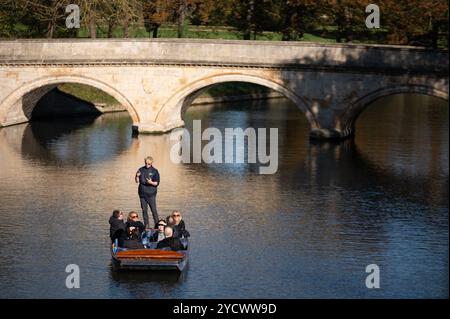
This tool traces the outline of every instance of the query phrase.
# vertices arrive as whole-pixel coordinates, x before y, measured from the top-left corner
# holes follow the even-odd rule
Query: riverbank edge
[[[260,93],[246,94],[234,95],[215,97],[210,97],[206,96],[202,97],[198,97],[191,105],[191,107],[213,104],[218,103],[230,103],[252,101],[258,101],[276,99],[281,99],[286,97],[282,94],[277,92],[269,92],[267,93]],[[68,95],[81,101],[91,105],[99,112],[102,114],[125,112],[127,111],[126,107],[120,104],[111,104],[100,102],[89,102],[74,96],[58,89],[56,89],[54,93],[58,94],[67,98]],[[74,112],[67,115],[67,117],[77,115],[85,115],[85,112],[80,112],[78,113]],[[4,126],[0,125],[0,126],[1,129]]]
[[[286,97],[282,94],[277,92],[271,92],[267,93],[263,93],[247,94],[226,96],[216,97],[199,97],[192,102],[191,106],[198,106],[218,103],[237,102],[253,101],[262,100],[266,100],[284,98]],[[96,109],[103,114],[107,113],[111,113],[127,111],[125,107],[119,104],[115,105],[108,105],[105,103],[93,103]]]

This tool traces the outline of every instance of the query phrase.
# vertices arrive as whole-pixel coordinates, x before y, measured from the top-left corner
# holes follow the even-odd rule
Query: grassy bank
[[[233,40],[243,40],[243,34],[233,27],[217,26],[193,25],[185,25],[184,38],[216,39]],[[352,32],[352,43],[377,44],[388,44],[388,30],[384,28],[376,29],[369,29],[363,26],[355,26]],[[297,41],[304,41],[324,43],[336,43],[337,33],[338,31],[336,26],[324,26],[309,30]],[[129,27],[129,38],[152,38],[152,34],[149,33],[142,24],[134,24]],[[177,38],[177,25],[166,24],[161,26],[158,30],[158,38]],[[281,32],[264,31],[257,34],[255,40],[259,40],[282,41],[282,36]],[[412,33],[408,35],[415,39],[412,44],[420,46],[426,46],[426,41],[427,35],[417,36]],[[112,38],[124,38],[124,32],[123,27],[118,26],[113,29]],[[448,37],[445,35],[440,35],[438,42],[438,47],[443,49],[448,48]],[[108,28],[100,25],[97,29],[97,37],[105,39],[108,35]],[[88,37],[87,27],[83,27],[78,30],[77,37]]]
[[[91,102],[95,104],[104,104],[108,106],[118,105],[119,103],[117,100],[108,94],[100,90],[90,86],[81,84],[70,83],[66,83],[58,86],[58,90],[59,89],[64,92],[74,96],[83,100]]]
[[[250,83],[238,82],[229,82],[216,85],[204,91],[200,97],[209,97],[213,98],[220,97],[246,95],[259,95],[271,92],[271,89],[258,85]],[[64,92],[72,95],[78,98],[97,104],[101,104],[105,105],[105,108],[119,105],[117,100],[108,94],[100,90],[93,87],[81,84],[70,83],[66,83],[58,86],[59,89]]]
[[[239,40],[243,40],[243,33],[235,28],[228,26],[198,25],[186,24],[184,28],[184,38]],[[377,29],[367,29],[364,24],[353,25],[350,37],[352,43],[373,44],[387,44],[393,42],[389,38],[390,33],[388,29],[384,27]],[[292,40],[325,43],[336,43],[338,36],[338,30],[337,26],[329,25],[317,25],[306,30],[302,37]],[[20,22],[16,22],[13,27],[14,31],[14,36],[8,33],[2,33],[0,28],[0,37],[35,38],[41,38],[45,35]],[[88,38],[88,31],[86,26],[76,29],[68,29],[59,25],[55,31],[54,38],[70,38],[75,37],[84,38]],[[430,35],[416,30],[412,30],[406,34],[409,45],[422,46],[430,46]],[[134,22],[128,28],[128,38],[152,38],[152,32],[148,32],[145,28],[142,22]],[[178,38],[177,25],[166,23],[159,27],[158,32],[158,38]],[[261,40],[282,41],[282,33],[270,31],[258,32],[254,40]],[[448,32],[443,31],[438,34],[437,47],[443,49],[448,49]],[[97,25],[96,38],[108,38],[108,25]],[[118,25],[113,28],[111,35],[112,38],[124,38],[125,34],[124,29],[122,25]],[[339,37],[344,41],[343,34]]]
[[[216,26],[203,26],[187,25],[185,28],[185,38],[217,39],[234,40],[243,40],[243,34],[235,29],[230,27]],[[129,38],[151,38],[152,36],[142,25],[136,24],[129,27]],[[158,38],[177,38],[177,27],[174,25],[164,25],[159,28],[158,33]],[[333,38],[323,37],[315,32],[313,33],[305,33],[301,41],[325,42],[327,43],[336,41]],[[282,41],[282,34],[278,32],[263,31],[256,36],[256,40],[261,40]],[[120,26],[113,29],[112,36],[114,38],[124,38],[124,32],[123,27]],[[106,38],[108,33],[107,27],[98,26],[97,31],[97,37],[102,38]],[[78,30],[77,37],[87,37],[88,35],[87,27],[83,27]]]

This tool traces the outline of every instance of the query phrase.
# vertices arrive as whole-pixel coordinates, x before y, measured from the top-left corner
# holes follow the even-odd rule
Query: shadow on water
[[[107,114],[100,116],[91,116],[77,117],[69,119],[65,118],[57,119],[41,119],[29,122],[23,131],[20,155],[27,159],[37,160],[47,165],[51,165],[55,164],[65,166],[93,164],[107,160],[119,155],[130,147],[133,137],[131,133],[129,116],[125,113],[117,113],[113,114]]]
[[[31,135],[40,145],[45,146],[52,142],[57,140],[65,135],[74,134],[79,130],[87,128],[93,126],[98,116],[93,115],[91,116],[83,116],[71,118],[72,119],[66,118],[53,119],[47,118],[48,119],[43,118],[41,119],[31,120],[27,129],[27,133]]]
[[[413,176],[393,170],[389,165],[381,166],[370,158],[370,154],[366,154],[357,144],[353,138],[340,142],[330,142],[310,141],[307,154],[297,166],[279,170],[280,179],[285,187],[301,190],[305,184],[314,185],[320,190],[332,186],[338,187],[347,191],[364,192],[374,192],[378,189],[383,196],[396,200],[405,200],[418,203],[425,203],[440,206],[448,206],[448,196],[440,196],[437,201],[433,199],[433,193],[448,194],[448,177],[432,175],[432,174],[421,176],[417,175]],[[418,185],[424,186],[418,189]]]
[[[181,282],[185,279],[187,269],[181,273],[178,271],[149,271],[139,270],[135,271],[131,270],[112,270],[112,266],[110,270],[113,282],[124,284],[139,284],[152,282],[154,283],[171,284],[175,284]]]
[[[110,265],[110,272],[111,284],[117,287],[121,286],[121,291],[125,290],[133,298],[173,298],[174,294],[187,279],[189,269],[189,265],[187,265],[183,272],[173,271],[163,271],[127,270],[113,270],[112,265]]]

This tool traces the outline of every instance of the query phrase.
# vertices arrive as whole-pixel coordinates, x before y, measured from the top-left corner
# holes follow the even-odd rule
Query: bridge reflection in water
[[[169,157],[171,142],[168,135],[132,137],[128,114],[105,115],[96,119],[59,127],[50,123],[38,122],[0,129],[0,213],[3,218],[0,234],[0,254],[4,257],[0,263],[0,297],[145,297],[149,298],[244,297],[288,298],[311,297],[448,297],[448,105],[440,100],[414,95],[386,97],[370,107],[359,117],[356,139],[337,144],[327,143],[314,144],[308,140],[309,127],[302,113],[289,103],[277,99],[266,104],[224,105],[211,108],[200,106],[189,109],[186,115],[187,128],[191,129],[192,119],[201,119],[203,127],[279,127],[279,169],[275,175],[258,175],[253,164],[173,164]],[[118,207],[126,211],[139,208],[133,176],[147,154],[152,154],[162,177],[158,197],[159,212],[163,217],[175,208],[181,209],[192,233],[190,266],[185,278],[176,278],[141,274],[137,277],[112,274],[109,269],[108,230],[107,220],[112,209]],[[70,263],[81,265],[82,289],[72,292],[64,287],[65,266]],[[382,271],[382,290],[370,291],[364,287],[365,265],[377,263]]]

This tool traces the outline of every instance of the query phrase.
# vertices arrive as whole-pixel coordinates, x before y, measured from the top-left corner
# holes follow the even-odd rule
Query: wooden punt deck
[[[156,249],[143,249],[117,250],[113,247],[111,252],[115,268],[118,269],[130,269],[153,270],[175,270],[182,271],[186,265],[187,261],[187,251],[180,252]]]

